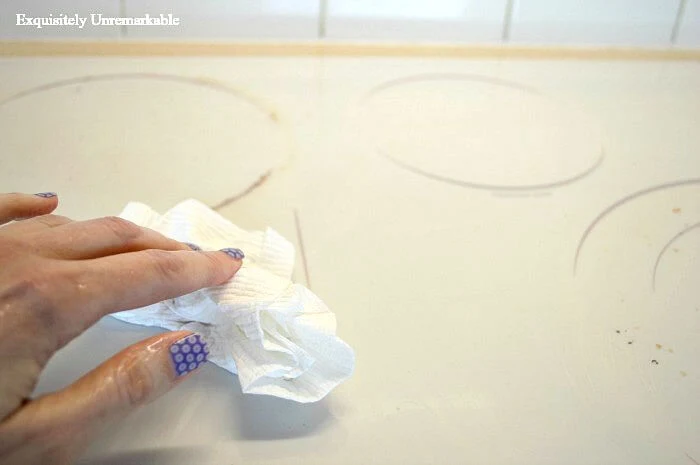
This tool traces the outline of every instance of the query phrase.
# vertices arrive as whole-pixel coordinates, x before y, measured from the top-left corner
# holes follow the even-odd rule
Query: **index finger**
[[[62,323],[62,341],[68,341],[109,313],[137,308],[184,295],[203,288],[219,285],[231,279],[241,266],[243,255],[238,249],[226,249],[214,252],[182,251],[168,251],[153,249],[67,263],[71,268],[71,280],[76,285],[72,288],[62,288],[54,308],[62,314],[56,319]]]

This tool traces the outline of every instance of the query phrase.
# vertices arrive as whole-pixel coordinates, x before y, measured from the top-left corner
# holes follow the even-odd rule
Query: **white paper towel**
[[[119,216],[142,226],[147,227],[179,241],[193,243],[205,250],[218,250],[229,246],[243,249],[246,257],[241,268],[232,280],[220,286],[206,289],[146,307],[117,313],[112,316],[127,322],[176,330],[190,330],[201,334],[210,345],[210,361],[238,375],[243,392],[276,396],[302,402],[316,402],[352,374],[354,367],[354,354],[351,348],[335,335],[336,325],[335,316],[318,297],[305,287],[291,282],[295,251],[293,245],[273,230],[248,232],[239,228],[197,200],[187,200],[177,205],[161,216],[145,204],[133,202],[128,204]]]

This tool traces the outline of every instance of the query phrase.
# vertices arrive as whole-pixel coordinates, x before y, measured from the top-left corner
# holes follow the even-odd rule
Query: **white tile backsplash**
[[[515,44],[640,46],[671,47],[671,35],[676,36],[675,47],[700,47],[700,0],[360,0],[4,0],[0,0],[0,39],[103,38],[201,40],[225,40],[248,39],[310,40],[321,38],[344,40],[497,43],[504,39]],[[182,21],[179,26],[94,26],[89,23],[91,12],[113,17],[123,14],[130,17],[171,13]],[[16,13],[25,13],[29,18],[76,14],[89,20],[83,29],[72,26],[47,26],[40,28],[16,25]],[[681,3],[685,8],[674,30]],[[509,3],[513,6],[511,15],[505,15]]]
[[[172,27],[144,26],[131,26],[127,28],[127,38],[214,39],[239,39],[243,38],[284,39],[312,39],[318,36],[319,0],[266,0],[262,1],[248,0],[225,1],[219,0],[126,0],[126,12],[127,16],[155,15],[171,13],[180,18],[181,25]]]
[[[457,41],[491,42],[500,40],[506,0],[436,0],[428,2],[419,0],[377,0],[328,0],[328,13],[325,26],[327,38],[336,39],[374,40],[378,39],[401,40]]]
[[[563,44],[599,44],[645,46],[669,46],[671,33],[678,9],[680,0],[516,0],[513,13],[510,41],[524,43]]]
[[[111,17],[119,16],[119,0],[0,0],[0,39],[16,39],[83,38],[118,38],[120,34],[120,28],[116,26],[92,26],[89,14],[96,13]],[[44,26],[40,29],[34,26],[18,26],[16,14],[26,14],[27,18],[49,17],[51,14],[55,19],[61,15],[73,16],[77,15],[88,18],[83,29],[73,26]]]
[[[700,0],[688,0],[681,24],[676,45],[680,47],[700,47]]]

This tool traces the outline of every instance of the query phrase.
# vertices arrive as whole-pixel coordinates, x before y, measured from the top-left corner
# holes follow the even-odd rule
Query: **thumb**
[[[10,221],[33,217],[50,213],[58,207],[58,199],[56,194],[51,192],[47,192],[33,195],[18,193],[0,194],[0,225]]]
[[[205,362],[208,354],[208,347],[200,336],[186,331],[179,331],[155,336],[128,347],[61,391],[32,400],[0,425],[0,462],[28,464],[37,463],[72,463],[99,431],[109,424],[122,418],[130,412],[162,395]]]

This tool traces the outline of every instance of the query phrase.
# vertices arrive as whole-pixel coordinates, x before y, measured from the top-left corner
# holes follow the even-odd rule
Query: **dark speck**
[[[616,330],[616,333],[619,334],[622,332],[620,330]]]
[[[659,365],[659,363],[656,359],[652,359],[654,360],[651,360],[651,363],[655,365]]]
[[[627,344],[629,345],[633,344],[634,341],[628,341]]]

